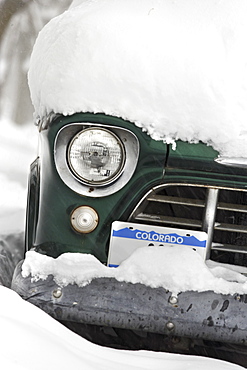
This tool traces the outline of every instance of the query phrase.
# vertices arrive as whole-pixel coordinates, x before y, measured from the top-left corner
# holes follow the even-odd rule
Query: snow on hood
[[[76,0],[68,11],[50,21],[39,34],[32,54],[29,75],[31,95],[37,117],[52,112],[68,115],[78,112],[101,112],[127,119],[146,130],[154,138],[169,142],[179,139],[191,142],[202,141],[213,146],[221,155],[233,157],[247,157],[247,147],[245,143],[247,136],[247,24],[246,20],[247,8],[247,0],[209,0],[205,1],[191,0]]]
[[[22,266],[22,273],[23,277],[31,276],[34,281],[45,280],[49,275],[53,275],[57,284],[61,286],[65,286],[69,284],[76,284],[79,286],[83,286],[91,282],[93,278],[109,277],[113,277],[120,281],[130,282],[134,284],[141,283],[154,288],[162,287],[169,290],[174,294],[190,290],[200,292],[212,290],[216,293],[229,294],[247,294],[247,277],[234,270],[234,266],[222,266],[211,261],[207,267],[201,256],[196,252],[185,246],[173,246],[159,247],[144,247],[138,249],[117,268],[106,267],[92,255],[76,253],[65,253],[55,259],[32,251],[26,252],[26,257]],[[245,273],[247,272],[247,268],[242,268]]]

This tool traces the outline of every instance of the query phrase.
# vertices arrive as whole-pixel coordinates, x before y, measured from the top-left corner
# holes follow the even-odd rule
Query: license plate
[[[206,255],[206,249],[207,235],[205,232],[156,226],[133,223],[115,221],[112,225],[108,259],[107,263],[109,267],[117,267],[138,248],[148,246],[160,246],[177,245],[186,246],[195,250],[205,259]]]

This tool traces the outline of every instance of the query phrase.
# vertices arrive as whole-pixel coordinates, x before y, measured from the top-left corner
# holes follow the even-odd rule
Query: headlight
[[[137,165],[139,156],[139,141],[135,134],[131,131],[125,128],[111,125],[86,122],[80,122],[66,124],[59,130],[54,141],[54,159],[57,171],[63,182],[71,189],[75,192],[81,195],[94,198],[107,196],[120,190],[126,185],[133,175]]]
[[[68,163],[73,174],[84,183],[90,185],[97,186],[108,184],[112,182],[121,175],[125,161],[125,152],[124,147],[120,139],[113,133],[105,129],[95,127],[85,129],[78,133],[72,140],[68,149]]]

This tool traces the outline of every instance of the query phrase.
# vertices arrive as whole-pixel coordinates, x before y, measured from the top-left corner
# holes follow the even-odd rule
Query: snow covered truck
[[[125,1],[102,0],[98,1],[74,1],[69,10],[46,25],[37,39],[31,59],[29,81],[39,134],[39,152],[30,169],[26,232],[26,257],[16,268],[11,287],[23,297],[58,320],[74,327],[73,323],[103,328],[131,330],[143,338],[145,333],[158,335],[169,350],[186,351],[197,341],[201,347],[233,348],[247,345],[247,267],[247,213],[246,124],[247,120],[246,71],[247,52],[242,43],[246,38],[246,1],[207,1],[159,1],[143,0]]]

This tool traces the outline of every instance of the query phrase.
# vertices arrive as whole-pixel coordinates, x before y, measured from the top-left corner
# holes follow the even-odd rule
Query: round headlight
[[[123,144],[117,136],[108,130],[100,128],[88,128],[78,133],[72,140],[68,149],[68,160],[71,170],[75,176],[88,185],[94,185],[98,186],[107,184],[113,181],[121,175],[125,161],[125,153]]]

